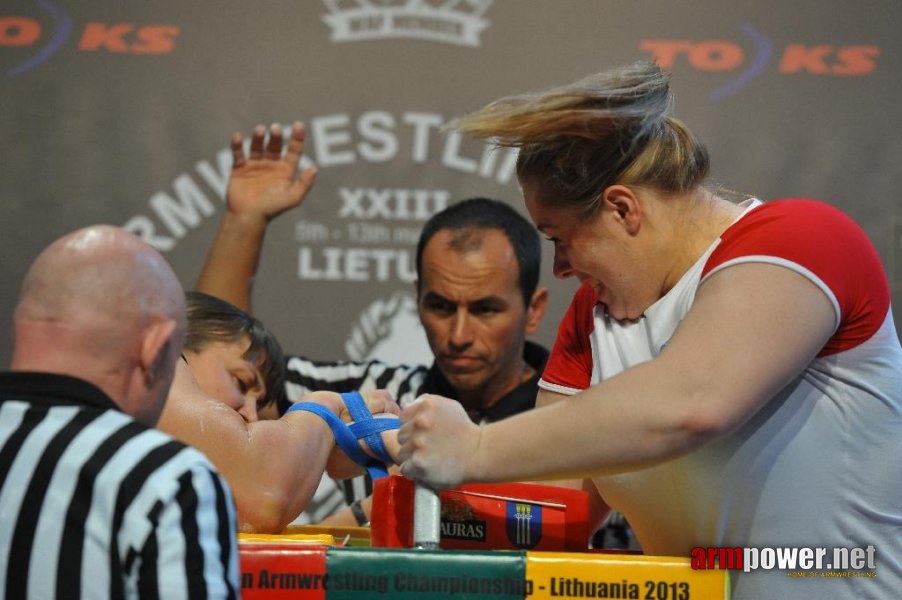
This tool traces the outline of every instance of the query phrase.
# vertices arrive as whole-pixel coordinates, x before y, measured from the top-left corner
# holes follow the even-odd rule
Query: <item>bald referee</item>
[[[185,332],[184,297],[179,281],[160,255],[133,235],[112,226],[94,226],[77,231],[51,244],[35,261],[26,276],[13,320],[14,345],[10,372],[0,373],[0,598],[234,598],[238,596],[235,515],[231,493],[204,455],[153,428],[162,410]]]

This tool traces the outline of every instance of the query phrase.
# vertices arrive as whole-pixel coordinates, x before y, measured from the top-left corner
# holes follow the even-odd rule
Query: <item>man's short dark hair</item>
[[[467,233],[482,229],[495,229],[501,231],[511,244],[519,267],[519,287],[523,296],[525,306],[529,306],[532,297],[538,285],[541,262],[541,248],[539,235],[533,225],[508,204],[492,199],[477,197],[458,202],[435,214],[424,225],[417,245],[416,262],[418,281],[422,278],[422,254],[429,240],[439,231],[447,229]]]

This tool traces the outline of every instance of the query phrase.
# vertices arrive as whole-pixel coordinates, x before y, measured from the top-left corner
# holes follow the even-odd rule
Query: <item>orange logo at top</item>
[[[777,68],[779,72],[786,74],[806,73],[818,75],[852,76],[869,74],[875,70],[877,58],[881,55],[878,45],[789,44],[782,51]],[[695,42],[686,40],[642,40],[641,49],[651,53],[662,68],[670,69],[682,58],[693,68],[703,71],[731,71],[741,68],[747,61],[746,52],[735,42],[723,40],[707,40]]]
[[[735,41],[723,39],[710,39],[697,41],[674,39],[648,39],[640,41],[640,48],[651,54],[653,59],[665,70],[681,64],[686,64],[699,71],[730,73],[731,79],[711,93],[711,100],[719,100],[736,93],[762,74],[776,67],[777,72],[787,75],[803,75],[843,77],[868,75],[875,70],[882,49],[875,44],[790,43],[779,47],[767,36],[748,23],[738,27],[747,39],[743,45]]]
[[[10,54],[18,62],[6,71],[7,78],[16,77],[33,69],[47,61],[74,40],[79,51],[135,54],[144,55],[161,55],[171,53],[176,47],[176,41],[181,31],[178,26],[170,24],[142,24],[130,22],[108,22],[92,21],[81,25],[73,24],[69,14],[49,0],[35,0],[36,5],[44,14],[35,16],[0,15],[0,48],[15,49]]]
[[[78,49],[84,51],[105,51],[117,53],[150,54],[165,54],[173,51],[180,28],[174,25],[140,25],[132,23],[116,23],[88,22],[79,35]],[[12,16],[0,18],[0,46],[13,47],[25,47],[37,45],[43,36],[43,29],[40,22],[32,18]]]

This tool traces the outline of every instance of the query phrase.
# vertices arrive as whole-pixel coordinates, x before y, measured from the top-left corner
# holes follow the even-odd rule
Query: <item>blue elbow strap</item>
[[[286,412],[300,410],[313,413],[321,418],[330,426],[337,444],[348,457],[356,463],[365,466],[373,479],[387,476],[386,464],[392,464],[393,460],[386,449],[381,436],[382,432],[400,427],[400,420],[395,417],[384,417],[374,418],[370,413],[361,395],[357,391],[340,394],[354,421],[351,425],[344,423],[330,410],[322,405],[310,402],[303,402],[292,405]],[[364,440],[372,451],[379,459],[373,458],[364,452],[358,442],[360,438]]]

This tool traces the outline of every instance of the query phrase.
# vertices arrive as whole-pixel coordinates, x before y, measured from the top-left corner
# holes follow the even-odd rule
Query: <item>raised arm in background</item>
[[[303,149],[305,131],[302,123],[294,122],[283,155],[283,134],[280,126],[274,123],[268,130],[262,125],[256,126],[251,136],[249,154],[245,153],[242,134],[236,132],[232,135],[230,143],[233,156],[233,165],[227,189],[227,208],[196,285],[196,289],[228,301],[247,312],[251,312],[253,278],[258,267],[266,229],[269,221],[289,209],[299,205],[312,187],[317,170],[311,166],[299,171],[299,162]]]

